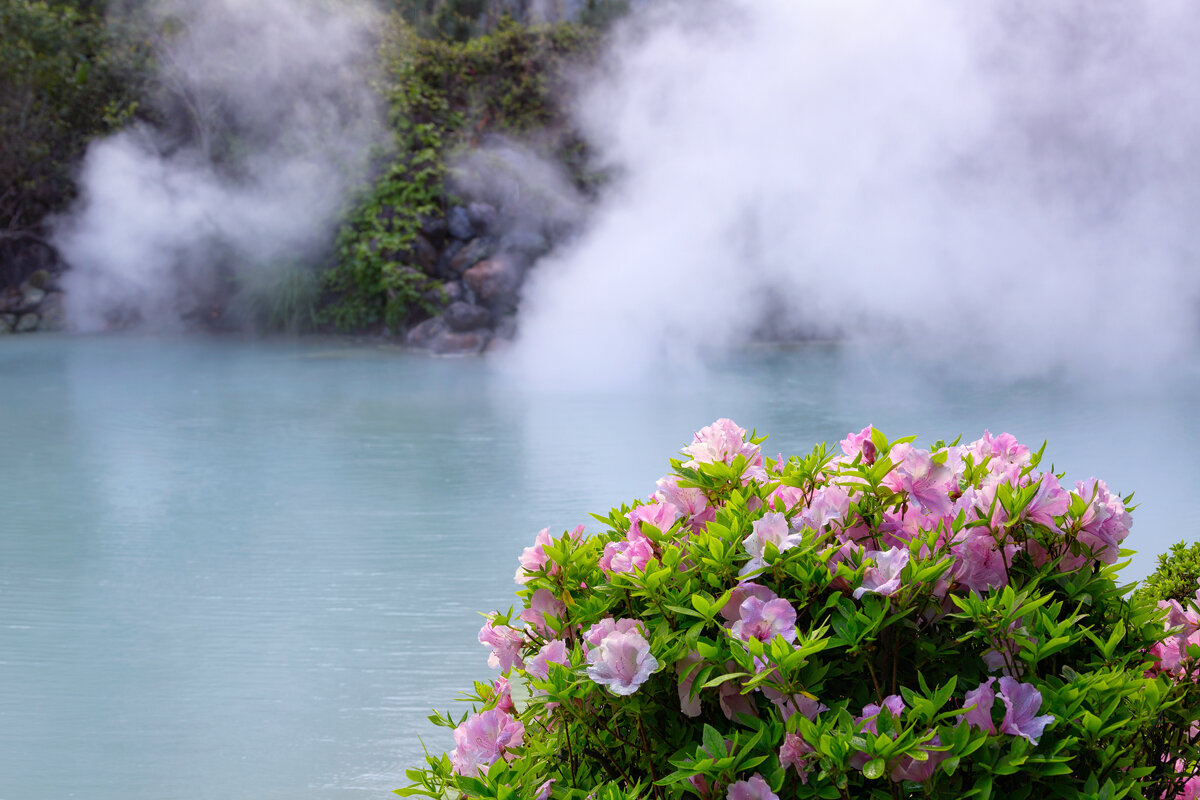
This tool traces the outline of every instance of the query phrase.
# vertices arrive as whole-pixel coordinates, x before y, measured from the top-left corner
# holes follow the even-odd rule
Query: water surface
[[[0,340],[0,798],[327,800],[387,796],[421,755],[420,736],[440,751],[450,736],[424,721],[431,708],[452,707],[456,692],[491,674],[476,638],[482,610],[510,605],[516,556],[542,526],[563,530],[618,502],[647,494],[692,431],[723,415],[771,435],[766,450],[791,454],[873,423],[892,436],[920,433],[924,441],[1006,430],[1035,445],[1048,438],[1047,458],[1072,481],[1095,474],[1141,501],[1129,545],[1141,551],[1128,575],[1145,575],[1168,543],[1199,536],[1196,381],[1103,391],[1047,381],[986,385],[918,372],[900,359],[864,356],[832,346],[746,352],[696,378],[604,392],[529,392],[476,359],[440,360],[342,344],[37,336]]]

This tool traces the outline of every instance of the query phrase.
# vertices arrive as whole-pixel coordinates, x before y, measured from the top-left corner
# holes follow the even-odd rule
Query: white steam
[[[156,329],[177,327],[208,313],[255,274],[304,260],[328,245],[331,228],[350,188],[360,181],[369,150],[382,134],[380,111],[369,86],[378,16],[365,3],[297,0],[166,0],[149,6],[152,27],[165,32],[158,51],[161,125],[130,130],[92,145],[83,166],[80,202],[57,225],[56,242],[72,268],[66,279],[68,319],[73,327],[89,331],[132,322]]]
[[[1194,350],[1200,282],[1196,228],[1200,194],[1200,6],[1179,0],[1140,0],[1125,3],[790,0],[729,0],[676,6],[663,17],[630,27],[579,104],[581,122],[617,178],[581,239],[530,275],[515,359],[528,372],[558,381],[634,372],[726,350],[753,337],[803,333],[898,345],[908,354],[1022,374],[1061,367],[1116,376],[1130,367],[1158,366]]]

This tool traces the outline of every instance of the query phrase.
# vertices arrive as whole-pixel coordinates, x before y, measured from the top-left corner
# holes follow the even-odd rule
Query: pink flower
[[[519,746],[523,740],[524,729],[522,723],[497,709],[490,709],[467,719],[455,729],[453,736],[457,747],[449,754],[455,774],[477,778],[481,767],[489,766],[506,753],[506,749]]]
[[[544,782],[539,788],[538,794],[535,796],[534,800],[548,800],[551,796],[553,784],[556,782],[556,779],[552,778]]]
[[[743,581],[735,586],[730,592],[729,599],[719,612],[727,621],[736,622],[741,618],[741,606],[747,597],[755,597],[765,602],[776,599],[777,595],[772,590],[751,581]]]
[[[540,570],[548,563],[548,557],[544,548],[554,542],[548,528],[543,528],[536,536],[533,546],[525,548],[519,558],[520,565],[515,575],[515,581],[520,584],[525,584]],[[578,525],[569,535],[571,541],[577,542],[583,535],[585,529],[583,525]],[[553,575],[558,573],[558,565],[551,564],[549,574]]]
[[[779,485],[767,497],[766,505],[773,510],[783,512],[790,511],[804,500],[804,490],[798,487]]]
[[[602,570],[609,573],[628,573],[643,569],[650,560],[654,558],[654,548],[650,540],[639,532],[631,531],[627,539],[606,543],[599,565]]]
[[[762,568],[765,564],[764,559],[767,544],[773,544],[779,552],[792,548],[802,540],[800,534],[791,534],[786,516],[779,512],[768,512],[752,523],[752,532],[743,542],[744,548],[752,558],[740,571],[741,576]]]
[[[797,613],[787,600],[779,598],[765,602],[755,597],[746,597],[741,606],[739,620],[733,623],[731,631],[735,637],[744,641],[755,639],[762,641],[769,641],[778,635],[790,642],[795,642]]]
[[[899,591],[901,574],[904,568],[908,564],[910,556],[906,547],[897,547],[884,551],[867,551],[863,557],[874,560],[875,565],[866,570],[861,585],[853,591],[853,596],[857,599],[867,592],[890,596]]]
[[[778,796],[771,791],[769,786],[760,774],[755,773],[749,780],[735,782],[730,785],[727,795],[726,800],[779,800]]]
[[[926,783],[932,777],[938,765],[949,756],[945,751],[923,748],[926,758],[921,760],[906,756],[898,760],[889,772],[889,777],[893,782],[910,781],[921,783]],[[938,736],[934,735],[929,743],[933,747],[941,747],[941,741]]]
[[[900,695],[889,695],[884,700],[882,707],[876,704],[868,704],[863,707],[862,715],[855,720],[864,724],[862,729],[867,730],[873,734],[878,734],[877,725],[877,719],[883,708],[887,709],[894,718],[899,719],[906,707]]]
[[[635,533],[644,536],[641,530],[642,523],[649,524],[662,533],[666,533],[680,516],[680,512],[674,505],[667,503],[652,502],[638,506],[628,513],[628,518],[631,522],[630,537]]]
[[[682,487],[678,485],[679,478],[673,474],[660,479],[657,483],[658,489],[654,496],[659,501],[675,507],[680,515],[687,519],[687,523],[692,530],[699,530],[701,526],[715,518],[715,509],[710,506],[703,490],[693,487]]]
[[[548,634],[547,616],[561,621],[566,610],[566,606],[548,589],[540,588],[531,595],[529,608],[521,613],[520,618],[533,627],[544,636]]]
[[[1058,530],[1054,517],[1064,515],[1070,507],[1070,496],[1068,492],[1062,489],[1057,479],[1053,474],[1045,473],[1040,477],[1036,494],[1022,512],[1021,516],[1028,521],[1043,525],[1054,530]]]
[[[977,528],[970,530],[963,539],[950,548],[956,560],[953,569],[954,579],[969,590],[981,595],[993,588],[1003,588],[1007,583],[1006,559],[1010,565],[1018,549],[1016,545],[1005,545],[1002,552],[996,545],[995,539],[985,530]]]
[[[1020,683],[1009,677],[999,678],[1000,688],[998,695],[1006,707],[1006,713],[1000,727],[1000,732],[1022,737],[1036,745],[1046,726],[1054,721],[1053,715],[1034,716],[1042,704],[1042,697],[1033,684]]]
[[[692,651],[676,663],[676,671],[680,678],[678,686],[678,692],[682,713],[689,717],[699,716],[701,712],[701,703],[699,695],[692,696],[692,690],[697,672],[694,666],[703,660],[697,651]]]
[[[780,711],[781,715],[785,721],[797,713],[813,722],[821,712],[827,711],[828,707],[816,699],[805,694],[786,695],[771,686],[765,684],[760,687],[763,693]]]
[[[718,691],[718,699],[720,708],[728,719],[735,720],[741,715],[758,718],[758,711],[752,698],[742,692],[743,687],[739,681],[731,680],[720,684]],[[733,662],[727,662],[726,670],[731,672],[738,670],[738,666]]]
[[[861,454],[863,464],[870,465],[874,463],[877,454],[871,435],[873,427],[869,425],[856,434],[852,433],[840,442],[840,446],[848,458],[852,459]]]
[[[995,698],[995,694],[991,687],[996,678],[989,678],[975,689],[967,692],[964,701],[964,706],[974,706],[976,707],[960,715],[960,719],[965,719],[970,726],[993,734],[996,732],[991,713]]]
[[[489,666],[494,668],[499,667],[502,672],[507,672],[514,666],[519,668],[524,666],[520,653],[525,640],[522,632],[507,625],[493,625],[493,616],[489,616],[487,621],[478,634],[478,640],[492,650],[488,660]]]
[[[615,619],[608,617],[590,627],[584,634],[585,651],[589,649],[588,645],[595,647],[600,645],[604,638],[615,632],[625,633],[633,631],[639,632],[644,638],[646,631],[639,620],[629,618]]]
[[[628,695],[634,693],[660,665],[650,652],[650,645],[642,635],[635,631],[623,632],[615,631],[605,636],[596,647],[589,652],[587,673],[595,683],[607,686],[616,695]]]
[[[799,528],[806,527],[818,532],[823,532],[828,524],[844,520],[849,510],[850,501],[849,495],[844,488],[834,485],[828,485],[820,488],[815,491],[809,504],[797,517],[795,527]]]
[[[527,662],[525,669],[529,675],[546,680],[549,676],[549,667],[551,663],[562,665],[569,665],[569,656],[565,641],[560,639],[556,639],[544,645],[534,657]]]
[[[949,495],[952,490],[957,488],[953,471],[943,463],[937,463],[929,451],[919,450],[906,443],[894,445],[889,455],[895,466],[883,480],[884,485],[896,492],[905,492],[928,513],[938,516],[948,516],[953,505]]]
[[[762,458],[759,446],[743,441],[747,432],[728,419],[722,418],[697,432],[692,443],[682,450],[692,458],[684,466],[695,467],[702,463],[723,462],[730,465],[738,455],[744,456],[752,466],[761,466]]]
[[[1031,450],[1017,441],[1015,437],[1008,433],[1003,433],[993,438],[986,429],[982,438],[968,445],[967,449],[973,457],[974,463],[978,466],[988,459],[987,466],[988,472],[996,478],[997,483],[1009,482],[1016,486],[1021,472],[1030,462]]]
[[[495,708],[504,712],[511,714],[516,710],[511,695],[511,688],[508,679],[502,676],[494,681],[492,685],[494,692]]]
[[[809,769],[809,755],[814,752],[814,748],[810,745],[800,736],[794,733],[787,733],[778,755],[780,767],[786,770],[789,766],[794,768],[799,776],[801,783],[806,785]]]
[[[1128,536],[1132,523],[1131,516],[1126,510],[1120,497],[1111,494],[1104,481],[1092,478],[1076,483],[1076,494],[1088,504],[1080,519],[1082,526],[1078,538],[1090,551],[1092,556],[1107,564],[1114,564],[1119,557],[1120,544]]]

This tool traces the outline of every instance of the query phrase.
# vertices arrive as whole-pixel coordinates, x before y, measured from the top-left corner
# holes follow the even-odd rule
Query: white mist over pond
[[[1169,543],[1200,536],[1194,488],[1200,481],[1200,422],[1194,412],[1200,365],[1193,361],[1172,387],[1098,392],[1047,379],[981,386],[949,374],[917,374],[907,365],[837,346],[745,350],[692,379],[570,395],[530,392],[477,359],[447,360],[320,342],[286,343],[120,338],[59,338],[46,335],[0,341],[0,509],[0,796],[7,798],[338,800],[386,795],[422,757],[421,740],[439,752],[452,746],[448,732],[425,722],[431,709],[452,709],[458,692],[494,675],[476,638],[483,611],[511,606],[516,558],[543,525],[560,531],[591,520],[587,515],[648,494],[693,431],[723,415],[769,436],[765,450],[794,455],[872,423],[892,437],[917,433],[924,441],[1008,430],[1034,446],[1048,438],[1047,459],[1071,481],[1095,475],[1140,502],[1127,546],[1140,551],[1127,575],[1142,577]]]
[[[333,231],[348,195],[362,179],[371,146],[384,142],[380,102],[372,86],[381,17],[369,3],[351,0],[329,4],[314,0],[158,0],[136,7],[143,23],[158,31],[155,124],[142,124],[92,144],[81,169],[79,201],[56,224],[55,242],[71,267],[65,278],[68,319],[74,330],[93,331],[133,325],[158,332],[193,328],[227,303],[231,289],[252,292],[279,280],[280,275],[330,251]]]
[[[665,363],[723,353],[756,335],[814,334],[898,345],[914,360],[974,364],[978,371],[1029,376],[1056,370],[1108,380],[1125,371],[1150,376],[1196,350],[1200,271],[1194,221],[1200,206],[1200,48],[1200,7],[1188,2],[941,2],[909,0],[885,4],[831,0],[734,0],[718,3],[679,3],[627,27],[598,76],[581,87],[580,119],[615,179],[580,241],[537,269],[526,292],[517,361],[527,375],[548,385],[651,375]]]

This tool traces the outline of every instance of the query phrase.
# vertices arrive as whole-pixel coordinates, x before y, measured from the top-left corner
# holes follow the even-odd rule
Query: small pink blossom
[[[1058,530],[1055,518],[1066,513],[1070,504],[1070,494],[1062,488],[1054,474],[1046,473],[1040,476],[1036,493],[1020,514],[1023,519],[1045,526],[1054,530]]]
[[[994,588],[1003,588],[1008,583],[1006,562],[1010,565],[1018,549],[1016,545],[1005,545],[1003,550],[997,547],[995,539],[985,530],[974,528],[967,532],[963,539],[951,547],[951,551],[955,558],[955,562],[952,573],[955,580],[969,590],[981,595]]]
[[[1006,712],[999,732],[1023,737],[1036,746],[1046,726],[1054,721],[1053,715],[1035,716],[1042,703],[1042,696],[1033,684],[1021,683],[1010,677],[999,678],[1000,688],[998,695],[1006,707]]]
[[[926,758],[922,760],[907,756],[898,759],[889,772],[889,778],[895,782],[910,781],[918,783],[924,783],[931,779],[939,764],[949,756],[945,751],[923,748]],[[932,747],[941,747],[941,741],[938,736],[934,735],[928,744]]]
[[[735,586],[730,592],[730,597],[719,613],[728,621],[735,622],[741,618],[741,607],[746,598],[755,597],[764,602],[776,599],[777,595],[772,590],[751,581],[743,581]]]
[[[701,712],[701,702],[698,694],[693,696],[692,691],[697,671],[695,665],[703,661],[698,651],[692,651],[676,663],[676,671],[680,679],[678,685],[678,693],[680,701],[681,711],[687,717],[698,717]]]
[[[644,536],[641,530],[641,525],[645,523],[652,526],[662,533],[666,533],[680,516],[680,512],[674,505],[667,503],[660,503],[656,501],[638,506],[628,513],[628,518],[631,523],[630,533]]]
[[[848,458],[852,459],[861,455],[863,464],[870,465],[874,463],[877,455],[875,446],[871,438],[873,427],[869,425],[856,434],[852,433],[840,442],[841,448]]]
[[[454,730],[456,747],[449,755],[455,774],[477,778],[481,767],[489,766],[502,756],[507,756],[506,750],[520,745],[523,741],[524,725],[498,709],[489,709],[466,720]]]
[[[995,694],[992,688],[995,678],[988,678],[975,689],[967,692],[964,701],[964,706],[972,706],[976,707],[961,715],[959,719],[965,719],[970,726],[994,734],[996,731],[991,713],[995,698]]]
[[[1107,564],[1114,564],[1119,557],[1120,545],[1129,534],[1132,523],[1131,515],[1127,512],[1121,498],[1110,493],[1104,481],[1092,478],[1077,483],[1075,493],[1086,502],[1087,506],[1079,521],[1082,526],[1077,539],[1087,547],[1092,556]]]
[[[790,511],[799,505],[804,499],[805,494],[802,488],[784,485],[778,485],[767,497],[766,505],[772,510],[782,512]]]
[[[781,512],[768,512],[752,523],[752,532],[743,542],[744,548],[752,559],[744,565],[739,574],[744,575],[762,568],[765,564],[764,559],[767,545],[772,543],[780,553],[795,546],[802,540],[800,534],[791,534],[787,518]]]
[[[635,619],[629,618],[616,619],[609,617],[591,626],[584,634],[585,650],[590,646],[595,647],[600,645],[604,638],[613,633],[627,633],[635,630],[644,637],[646,632],[640,621]]]
[[[771,791],[769,786],[760,774],[755,773],[749,780],[735,782],[730,785],[727,795],[726,800],[779,800],[778,796]]]
[[[528,675],[545,680],[549,677],[549,665],[553,663],[565,666],[569,664],[569,656],[565,640],[556,639],[544,645],[534,657],[527,662],[525,669]]]
[[[789,766],[794,768],[798,774],[801,783],[806,785],[810,766],[810,755],[814,753],[814,748],[800,736],[794,733],[787,733],[778,755],[780,767],[786,770]]]
[[[885,707],[893,717],[899,719],[906,707],[900,694],[885,696],[882,707],[876,704],[868,704],[863,707],[862,714],[854,721],[863,723],[863,729],[867,730],[873,734],[878,734],[877,725],[877,717]]]
[[[769,641],[778,635],[790,642],[795,642],[797,613],[787,600],[779,598],[765,602],[752,596],[744,600],[740,609],[740,618],[731,627],[732,636],[743,641],[754,639]]]
[[[548,589],[540,588],[535,591],[529,600],[529,607],[521,613],[520,618],[544,636],[550,633],[546,618],[562,619],[567,607]]]
[[[798,516],[795,522],[797,528],[806,527],[818,532],[823,532],[829,524],[843,520],[849,512],[850,499],[847,491],[843,487],[835,485],[827,485],[816,490],[807,506]]]
[[[524,642],[524,636],[521,631],[506,625],[493,625],[494,616],[489,616],[487,621],[478,634],[478,641],[492,649],[488,661],[489,666],[495,668],[499,667],[502,672],[507,672],[514,666],[520,668],[524,666],[520,653]]]
[[[538,793],[533,800],[547,800],[551,797],[553,784],[556,782],[556,779],[550,778],[543,783],[539,788]]]
[[[728,719],[735,720],[742,715],[758,718],[758,713],[753,698],[743,692],[743,688],[739,681],[731,680],[720,684],[718,691],[718,699],[720,708]],[[739,667],[733,662],[727,662],[726,671],[736,671]]]
[[[654,558],[654,548],[649,539],[639,532],[630,531],[629,538],[607,543],[599,562],[600,569],[609,573],[628,573],[643,569],[650,560]]]
[[[507,678],[502,676],[494,681],[492,685],[494,692],[494,707],[506,713],[511,714],[515,712],[515,706],[511,694],[511,687]]]
[[[687,520],[687,524],[693,531],[698,530],[706,523],[715,519],[715,509],[709,505],[707,498],[702,490],[696,487],[682,487],[678,485],[679,478],[674,475],[669,475],[657,480],[657,490],[654,496],[659,502],[671,505]]]
[[[874,565],[865,571],[861,585],[853,591],[853,595],[856,599],[861,598],[863,594],[870,592],[888,596],[894,595],[900,588],[901,573],[910,560],[908,548],[896,547],[885,551],[867,551],[863,556],[874,561]]]
[[[642,635],[635,631],[624,632],[614,631],[603,638],[597,646],[589,651],[587,673],[595,683],[607,686],[610,691],[618,695],[628,695],[634,693],[660,665],[650,652],[650,645]]]
[[[895,465],[883,481],[884,485],[896,492],[905,492],[928,513],[943,517],[950,514],[953,505],[949,495],[955,488],[953,471],[943,463],[937,463],[930,452],[917,449],[906,443],[894,445],[889,455]]]
[[[722,418],[697,432],[692,443],[684,448],[683,452],[692,457],[684,466],[695,467],[702,463],[711,463],[722,462],[730,465],[738,455],[744,456],[751,466],[761,467],[763,463],[759,445],[752,444],[745,441],[746,431],[727,418]]]
[[[1014,436],[1008,433],[1003,433],[996,437],[992,437],[989,431],[985,430],[982,438],[968,445],[967,450],[971,454],[976,465],[983,464],[987,458],[987,470],[993,478],[992,482],[1009,482],[1016,487],[1021,471],[1030,464],[1031,452],[1029,448],[1019,443]]]

